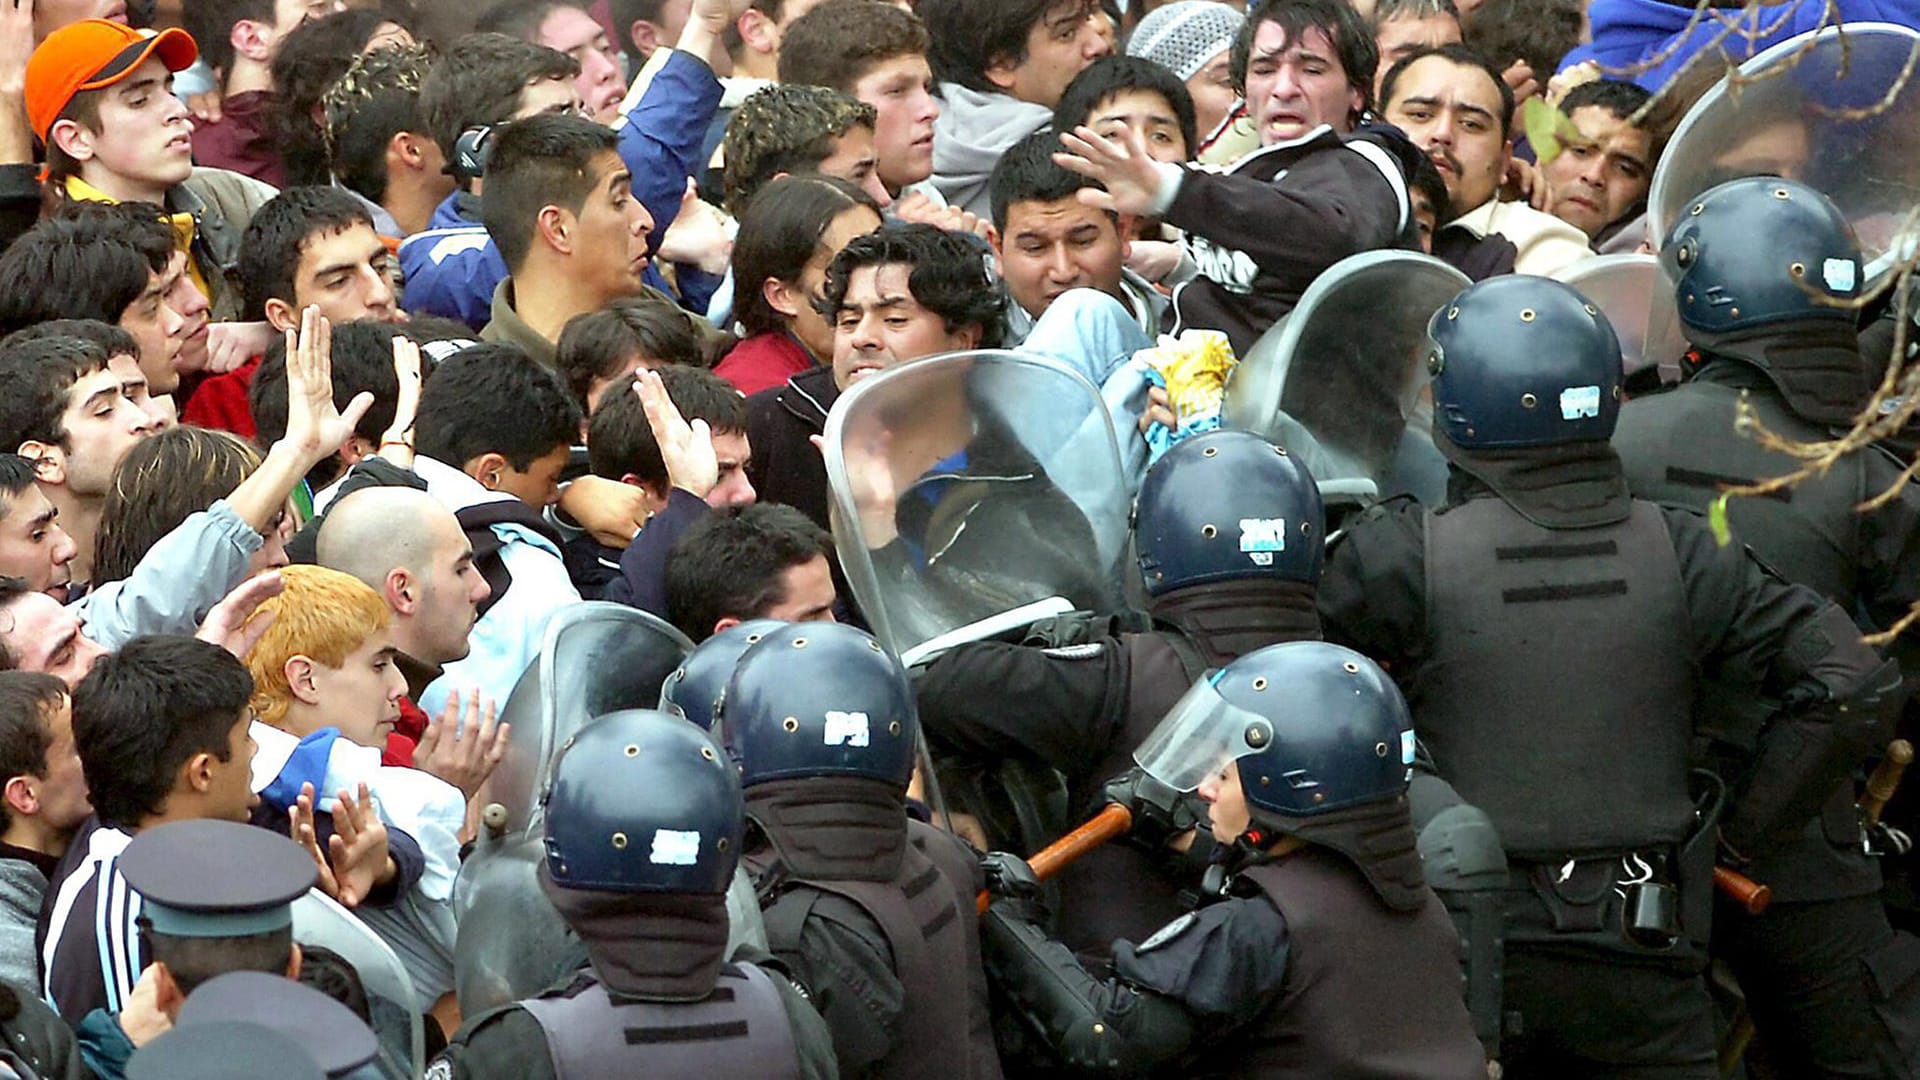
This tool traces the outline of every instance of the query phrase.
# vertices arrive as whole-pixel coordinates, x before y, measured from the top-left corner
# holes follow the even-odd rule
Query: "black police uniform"
[[[426,1073],[427,1080],[562,1080],[573,1076],[630,1075],[656,1077],[791,1077],[803,1080],[833,1080],[840,1075],[828,1040],[810,1004],[763,954],[755,964],[753,951],[745,949],[736,960],[719,968],[709,997],[687,1001],[657,1001],[609,996],[590,970],[571,975],[534,1001],[503,1006],[469,1019]],[[595,1073],[593,1064],[617,1058],[624,1049],[647,1058],[630,1073]],[[577,1017],[549,1017],[544,1025],[538,1012],[580,999]],[[561,1030],[578,1033],[581,1040],[556,1048],[549,1036]],[[610,1035],[621,1039],[621,1047],[586,1046]],[[711,1036],[715,1029],[736,1033],[719,1040]],[[581,1057],[556,1059],[556,1051]]]
[[[1704,512],[1722,489],[1794,473],[1802,462],[1735,428],[1742,402],[1771,434],[1799,444],[1827,441],[1846,428],[1867,401],[1869,372],[1846,307],[1819,307],[1806,289],[1833,280],[1842,299],[1856,290],[1861,259],[1843,217],[1816,192],[1791,181],[1762,176],[1724,184],[1702,195],[1663,248],[1682,301],[1682,321],[1697,344],[1684,385],[1626,404],[1614,439],[1635,496]],[[1920,1076],[1920,938],[1895,934],[1878,899],[1882,883],[1879,860],[1865,851],[1851,778],[1836,787],[1794,842],[1755,861],[1748,872],[1772,891],[1772,905],[1759,917],[1723,900],[1714,923],[1714,952],[1732,964],[1769,1051],[1795,1074]],[[1733,535],[1787,580],[1813,589],[1879,628],[1891,626],[1920,598],[1920,491],[1908,486],[1871,512],[1858,509],[1865,500],[1898,485],[1903,466],[1888,450],[1874,445],[1772,497],[1733,499],[1726,510]],[[1737,760],[1749,751],[1766,711],[1737,688],[1718,688],[1704,697],[1716,743]],[[1901,667],[1914,672],[1920,655],[1907,643]]]
[[[953,836],[909,822],[902,799],[914,765],[918,727],[904,669],[869,636],[850,626],[806,623],[777,627],[743,653],[723,697],[720,728],[745,784],[748,830],[743,857],[760,895],[769,948],[793,973],[827,1023],[843,1076],[999,1079],[1000,1069],[991,1029],[972,898],[981,881]]]
[[[1366,513],[1332,549],[1319,597],[1329,636],[1383,659],[1404,688],[1437,772],[1492,817],[1514,865],[1507,914],[1505,1006],[1521,1020],[1506,1042],[1510,1075],[1713,1076],[1714,1030],[1702,969],[1711,895],[1712,835],[1699,827],[1689,781],[1696,672],[1712,669],[1725,682],[1784,691],[1810,708],[1777,718],[1759,739],[1753,776],[1722,830],[1735,847],[1756,850],[1789,836],[1882,733],[1877,697],[1893,681],[1838,607],[1769,575],[1739,547],[1721,548],[1699,518],[1629,499],[1617,457],[1607,444],[1619,380],[1618,345],[1603,318],[1572,289],[1538,279],[1504,278],[1473,287],[1434,317],[1437,441],[1454,463],[1446,509],[1387,506]],[[1667,906],[1639,938],[1628,937],[1630,903]],[[1558,364],[1539,364],[1528,334],[1555,342]]]
[[[1195,585],[1155,601],[1153,631],[1104,636],[1092,642],[1045,649],[986,641],[957,647],[933,662],[916,681],[916,695],[931,748],[943,758],[992,762],[1016,753],[1040,762],[1065,776],[1071,817],[1082,821],[1101,807],[1101,785],[1132,768],[1132,752],[1201,673],[1262,645],[1321,637],[1311,584],[1249,581]],[[1109,843],[1069,865],[1054,879],[1059,889],[1054,930],[1061,940],[1079,952],[1101,953],[1117,938],[1141,938],[1184,911],[1180,893],[1194,884],[1185,864],[1131,845]]]
[[[1320,571],[1323,517],[1318,491],[1302,467],[1266,441],[1245,432],[1218,432],[1183,441],[1153,466],[1142,488],[1134,533],[1151,598],[1151,630],[1099,635],[1048,649],[985,641],[956,647],[930,664],[916,679],[916,696],[930,745],[942,758],[992,763],[1016,754],[1039,762],[1065,777],[1069,815],[1077,823],[1105,805],[1101,785],[1133,768],[1132,753],[1201,673],[1268,644],[1321,637],[1312,583]],[[1140,939],[1186,910],[1180,894],[1195,884],[1193,863],[1143,846],[1109,843],[1071,863],[1058,876],[1054,934],[1075,951],[1100,955],[1118,938]],[[1288,521],[1285,537],[1270,536],[1268,544],[1242,543],[1242,521]],[[1201,860],[1212,845],[1203,837]]]
[[[1047,939],[1026,903],[992,904],[983,927],[991,975],[1042,1038],[1077,1069],[1131,1075],[1482,1079],[1487,1068],[1460,996],[1459,939],[1439,900],[1423,885],[1405,793],[1412,740],[1404,703],[1378,668],[1348,650],[1319,643],[1288,643],[1250,653],[1195,689],[1165,722],[1180,727],[1187,703],[1219,693],[1234,709],[1200,708],[1200,724],[1249,741],[1235,756],[1253,827],[1235,844],[1226,896],[1170,923],[1139,944],[1114,943],[1111,979],[1090,975],[1062,944]],[[1031,875],[1024,865],[995,854],[995,895],[1033,893],[1031,881],[1009,881],[1005,871]],[[1198,760],[1189,777],[1221,766]],[[1143,771],[1159,776],[1158,764],[1143,759]]]
[[[739,780],[709,736],[682,717],[647,709],[601,716],[567,741],[553,767],[545,808],[547,858],[538,870],[543,890],[585,946],[590,966],[536,997],[471,1016],[426,1073],[433,1080],[454,1077],[576,1080],[610,1076],[706,1077],[744,1075],[822,1080],[839,1075],[820,1017],[780,972],[728,957],[725,893],[737,865],[743,829]]]
[[[856,794],[831,802],[820,798],[819,783],[765,784],[749,793],[748,813],[756,828],[750,832],[745,860],[762,893],[769,948],[795,976],[828,1023],[843,1075],[883,1077],[998,1076],[970,894],[946,872],[959,860],[934,857],[942,848],[959,855],[959,843],[950,835],[906,818],[894,795],[888,825],[877,818],[890,810],[882,801],[864,807],[876,811],[872,831],[849,825],[846,818],[866,816]],[[818,814],[839,816],[839,825],[809,826],[795,822]],[[967,884],[980,885],[969,855]],[[852,789],[861,781],[839,781]]]

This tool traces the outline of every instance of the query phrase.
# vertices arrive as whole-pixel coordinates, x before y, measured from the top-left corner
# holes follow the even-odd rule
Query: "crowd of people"
[[[1915,0],[495,0],[14,0],[0,26],[0,1077],[85,1077],[1134,1076],[1813,1078],[1920,1076],[1920,930],[1909,802],[1897,793],[1920,548],[1913,443],[1892,429],[1787,487],[1772,484],[1858,422],[1897,413],[1920,325],[1868,264],[1901,246],[1862,232],[1805,168],[1826,112],[1790,119],[1800,153],[1728,164],[1671,223],[1649,214],[1650,189],[1690,111],[1741,60],[1834,23],[1920,28]],[[1398,409],[1339,376],[1285,429],[1238,430],[1219,390],[1232,368],[1268,365],[1290,313],[1368,252],[1456,281],[1404,365],[1419,384]],[[1685,348],[1628,371],[1605,305],[1559,280],[1633,252],[1655,252]],[[1364,425],[1391,467],[1314,477]],[[1061,860],[1028,858],[1089,820],[1092,839]]]

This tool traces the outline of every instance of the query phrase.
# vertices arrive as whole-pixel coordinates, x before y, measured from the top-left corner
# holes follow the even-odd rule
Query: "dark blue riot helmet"
[[[852,777],[879,780],[905,788],[912,774],[918,733],[917,709],[905,669],[868,634],[845,624],[809,622],[778,626],[741,655],[724,695],[720,713],[720,735],[747,788],[772,780],[830,777]]]
[[[1317,583],[1325,561],[1322,496],[1309,472],[1284,450],[1247,431],[1218,431],[1181,441],[1148,470],[1134,508],[1135,552],[1149,595],[1157,596],[1178,588],[1216,581],[1255,578]]]
[[[1873,383],[1858,350],[1853,304],[1867,286],[1859,242],[1844,215],[1820,192],[1797,182],[1776,177],[1749,177],[1720,184],[1695,199],[1674,223],[1661,252],[1661,264],[1674,283],[1677,310],[1687,339],[1705,354],[1742,361],[1765,373],[1793,411],[1818,424],[1846,424],[1865,405]]]
[[[740,782],[716,742],[689,721],[662,711],[635,709],[611,713],[591,721],[563,745],[554,762],[550,784],[544,796],[546,869],[559,888],[621,893],[722,895],[731,883],[741,848],[743,805]]]
[[[1674,285],[1677,310],[1691,342],[1710,345],[1721,336],[1784,322],[1822,320],[1852,323],[1857,313],[1848,305],[1865,286],[1860,245],[1849,222],[1824,194],[1799,182],[1775,177],[1747,177],[1719,184],[1695,199],[1674,223],[1661,249],[1660,262]]]
[[[1355,864],[1385,901],[1400,911],[1418,909],[1426,894],[1407,798],[1416,745],[1409,711],[1398,688],[1373,662],[1357,652],[1325,642],[1303,641],[1272,645],[1244,655],[1195,684],[1134,754],[1143,771],[1177,790],[1190,791],[1234,762],[1251,821],[1242,839],[1261,847],[1281,833],[1340,852]]]
[[[1599,308],[1567,284],[1535,276],[1505,275],[1473,285],[1438,310],[1429,322],[1428,332],[1436,431],[1457,446],[1475,449],[1525,448],[1610,439],[1618,419],[1623,375],[1621,350],[1615,332]]]
[[[711,730],[726,686],[741,655],[770,631],[784,624],[776,619],[756,619],[738,623],[700,643],[662,685],[659,708],[690,720],[705,730]]]
[[[1236,760],[1249,808],[1284,819],[1303,819],[1398,797],[1406,791],[1414,747],[1411,718],[1400,691],[1371,660],[1349,649],[1317,640],[1275,644],[1244,655],[1194,685],[1135,753],[1141,768],[1178,790],[1193,790],[1207,776]]]

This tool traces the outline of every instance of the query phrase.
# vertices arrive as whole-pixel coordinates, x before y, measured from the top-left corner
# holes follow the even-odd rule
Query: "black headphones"
[[[473,125],[464,130],[456,141],[453,158],[449,165],[450,172],[459,180],[470,181],[484,176],[494,134],[494,125]]]

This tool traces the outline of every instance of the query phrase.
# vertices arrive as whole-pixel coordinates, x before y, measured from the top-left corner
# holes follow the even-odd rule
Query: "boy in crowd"
[[[745,620],[766,618],[789,622],[833,621],[836,595],[831,566],[832,542],[826,532],[792,507],[763,503],[714,514],[690,528],[673,547],[665,565],[662,615],[697,643]]]
[[[1069,131],[1084,125],[1111,139],[1128,129],[1138,133],[1155,161],[1178,163],[1192,160],[1199,142],[1193,101],[1184,84],[1161,64],[1137,57],[1118,55],[1098,59],[1070,83],[1056,107],[1052,131]]]
[[[304,787],[323,794],[316,807],[336,813],[339,805],[324,794],[365,788],[373,793],[381,820],[415,838],[425,858],[425,871],[410,892],[404,923],[370,913],[362,916],[402,955],[421,1000],[431,1002],[452,990],[454,921],[451,901],[467,804],[463,792],[427,771],[382,765],[382,751],[399,718],[407,683],[397,663],[390,610],[380,595],[353,576],[322,567],[301,565],[282,570],[283,592],[263,602],[260,611],[273,618],[245,658],[253,682],[251,736],[259,750],[251,781],[268,814],[284,815],[299,799]]]
[[[725,174],[725,207],[737,217],[764,185],[782,175],[814,173],[839,177],[866,191],[884,208],[892,199],[878,177],[875,141],[875,109],[841,93],[812,85],[775,85],[754,94],[732,115],[722,147],[727,163]]]
[[[39,985],[33,946],[34,932],[50,878],[73,835],[93,810],[72,733],[71,701],[65,684],[53,676],[35,672],[0,671],[0,808],[0,923],[0,983],[27,991]]]
[[[591,416],[610,391],[628,387],[637,369],[656,369],[669,365],[708,366],[689,314],[676,306],[649,298],[615,300],[599,310],[572,318],[563,329],[556,348],[556,367],[583,415]]]
[[[820,86],[835,90],[873,108],[874,171],[882,187],[893,200],[932,176],[938,101],[932,96],[933,78],[927,59],[929,40],[925,26],[914,14],[879,0],[827,0],[793,22],[785,36],[779,63],[779,80],[782,84]]]
[[[26,101],[28,120],[47,151],[47,182],[67,201],[147,202],[170,210],[189,279],[209,301],[213,321],[232,321],[240,307],[237,268],[241,235],[253,212],[273,194],[272,187],[236,173],[193,166],[192,125],[186,106],[171,95],[172,75],[192,64],[199,52],[192,37],[171,28],[150,36],[116,23],[90,18],[61,28],[41,43],[28,63]]]
[[[418,412],[415,470],[427,483],[429,494],[456,513],[466,534],[475,541],[475,555],[490,592],[469,637],[470,654],[445,666],[443,674],[428,686],[417,702],[428,715],[439,715],[453,690],[477,688],[483,697],[504,702],[539,648],[548,618],[580,597],[566,575],[558,536],[540,513],[559,499],[559,477],[582,425],[579,411],[554,373],[511,345],[480,344],[443,360],[423,388]]]
[[[1401,60],[1413,52],[1462,42],[1462,32],[1459,11],[1451,0],[1380,0],[1369,19],[1379,56],[1378,79],[1374,88],[1375,102],[1384,100],[1380,81]]]
[[[132,336],[136,347],[132,354],[144,378],[146,392],[166,398],[180,390],[182,372],[205,368],[210,327],[207,301],[186,278],[187,259],[175,250],[175,233],[149,204],[89,204],[65,206],[58,216],[39,223],[0,255],[0,328],[11,332],[56,319],[85,319],[116,325]],[[169,422],[181,403],[175,399],[163,418]]]
[[[708,507],[715,509],[752,504],[757,496],[745,473],[751,460],[745,400],[733,387],[709,371],[670,364],[653,372],[682,421],[705,424],[715,464],[714,483],[704,492],[696,492]],[[652,427],[644,399],[636,392],[605,395],[592,415],[588,431],[588,461],[594,475],[636,486],[646,491],[649,518],[666,509],[676,486]],[[569,542],[565,550],[570,575],[584,596],[599,596],[607,584],[621,575],[622,551],[601,544],[588,534]]]
[[[218,120],[195,122],[194,147],[196,160],[202,164],[233,171],[279,188],[286,183],[270,120],[275,94],[271,65],[281,40],[308,19],[344,10],[342,0],[200,0],[182,7],[183,27],[200,46],[202,57],[215,76],[221,96]]]
[[[935,125],[932,183],[947,203],[984,218],[990,208],[988,181],[994,163],[1015,141],[1048,125],[1065,86],[1093,61],[1112,52],[1108,18],[1095,0],[928,0],[917,9],[930,35],[928,59],[945,105]]]
[[[1558,105],[1583,138],[1568,141],[1557,155],[1539,167],[1547,189],[1546,210],[1585,233],[1596,250],[1607,250],[1617,236],[1627,251],[1635,250],[1643,237],[1637,231],[1624,228],[1644,211],[1653,166],[1662,149],[1649,127],[1631,122],[1652,95],[1633,83],[1603,78],[1574,87]]]
[[[359,198],[374,220],[376,232],[395,246],[405,237],[428,228],[436,207],[451,194],[455,185],[444,156],[429,130],[420,89],[433,64],[433,53],[423,48],[394,46],[360,54],[322,96],[330,171],[340,186]]]
[[[64,602],[71,590],[71,564],[77,553],[77,546],[58,520],[59,510],[35,484],[35,462],[14,453],[0,453],[0,575],[20,580],[28,588]]]
[[[510,343],[550,368],[555,362],[555,344],[566,322],[617,299],[642,295],[653,219],[632,192],[633,176],[619,153],[617,136],[610,129],[576,116],[537,116],[509,125],[495,135],[482,202],[482,221],[512,273],[495,290],[491,319],[481,334],[483,340]]]
[[[0,383],[9,389],[0,396],[0,447],[33,461],[39,489],[56,510],[61,524],[78,549],[68,566],[68,581],[83,585],[91,580],[95,534],[115,465],[135,443],[158,430],[158,420],[138,402],[144,395],[145,381],[128,356],[109,357],[103,348],[77,338],[60,336],[23,340],[13,336],[0,343]]]
[[[573,82],[586,116],[609,127],[619,119],[621,102],[627,90],[625,77],[603,27],[581,6],[562,0],[503,0],[482,14],[475,26],[475,31],[502,34],[569,55],[579,67]]]
[[[637,73],[658,52],[669,51],[680,36],[691,14],[691,0],[610,0],[608,8],[627,60],[628,71]]]
[[[992,178],[993,220],[998,235],[994,251],[1013,306],[1008,318],[1018,323],[1012,336],[1020,339],[1057,297],[1073,288],[1092,288],[1104,292],[1127,307],[1144,335],[1156,335],[1167,301],[1146,281],[1126,268],[1129,223],[1114,212],[1089,206],[1078,198],[1082,190],[1099,190],[1098,185],[1060,166],[1052,159],[1059,140],[1050,132],[1038,132],[1015,144],[996,166]]]
[[[1514,94],[1497,72],[1464,46],[1451,45],[1411,52],[1383,77],[1383,115],[1422,148],[1446,179],[1451,217],[1441,223],[1433,241],[1433,253],[1477,281],[1503,272],[1549,276],[1591,255],[1587,235],[1565,222],[1522,203],[1501,201],[1498,191],[1512,157]]]
[[[276,338],[299,326],[301,312],[311,305],[336,326],[362,319],[389,322],[402,317],[394,294],[392,258],[362,204],[349,193],[339,188],[301,187],[284,191],[263,205],[248,227],[241,262],[245,318],[264,323]],[[204,379],[189,400],[183,416],[188,422],[252,437],[257,428],[247,399],[265,351],[232,371]]]

